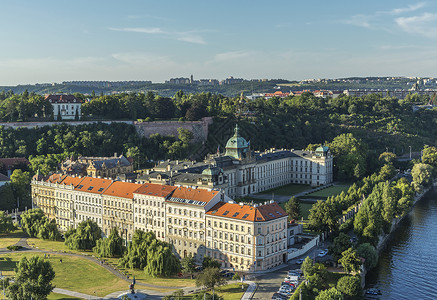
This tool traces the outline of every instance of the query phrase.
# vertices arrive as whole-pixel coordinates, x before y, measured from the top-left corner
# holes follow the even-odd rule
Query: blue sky
[[[172,77],[189,77],[192,73],[195,79],[213,78],[223,79],[229,76],[248,78],[282,78],[292,80],[312,78],[335,78],[355,76],[436,76],[437,64],[437,1],[372,0],[362,1],[341,0],[327,1],[256,1],[235,0],[209,1],[145,1],[79,0],[35,1],[5,0],[0,2],[1,11],[0,26],[0,85],[8,85],[76,80],[149,80],[161,82]]]

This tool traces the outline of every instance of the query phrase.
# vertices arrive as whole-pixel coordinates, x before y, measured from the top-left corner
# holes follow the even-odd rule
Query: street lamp
[[[413,147],[409,146],[409,157],[410,161],[412,157],[412,148]]]

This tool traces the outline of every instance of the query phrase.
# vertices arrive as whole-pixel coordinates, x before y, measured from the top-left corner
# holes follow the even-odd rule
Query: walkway
[[[255,282],[251,281],[244,281],[249,285],[246,290],[241,299],[242,300],[248,300],[252,299],[253,296],[256,290],[257,286]]]

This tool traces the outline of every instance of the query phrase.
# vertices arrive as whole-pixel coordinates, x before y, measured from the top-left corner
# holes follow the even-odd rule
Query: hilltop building
[[[79,120],[81,117],[81,110],[82,100],[78,99],[73,95],[46,95],[45,100],[49,101],[52,105],[53,109],[53,113],[54,119],[59,121],[62,120]]]

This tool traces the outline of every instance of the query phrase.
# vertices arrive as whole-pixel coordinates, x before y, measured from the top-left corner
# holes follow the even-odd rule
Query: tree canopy
[[[101,229],[96,222],[89,219],[84,221],[83,221],[78,224],[77,228],[68,230],[65,234],[65,243],[70,249],[75,250],[91,250],[95,247],[98,240],[102,238],[102,233]]]
[[[54,287],[51,283],[55,276],[55,273],[49,261],[44,260],[41,256],[34,256],[28,259],[24,256],[21,259],[16,268],[15,281],[8,286],[6,294],[7,292],[8,299],[15,300],[25,300],[33,298],[33,299],[40,300],[47,299],[47,296],[50,294]]]

